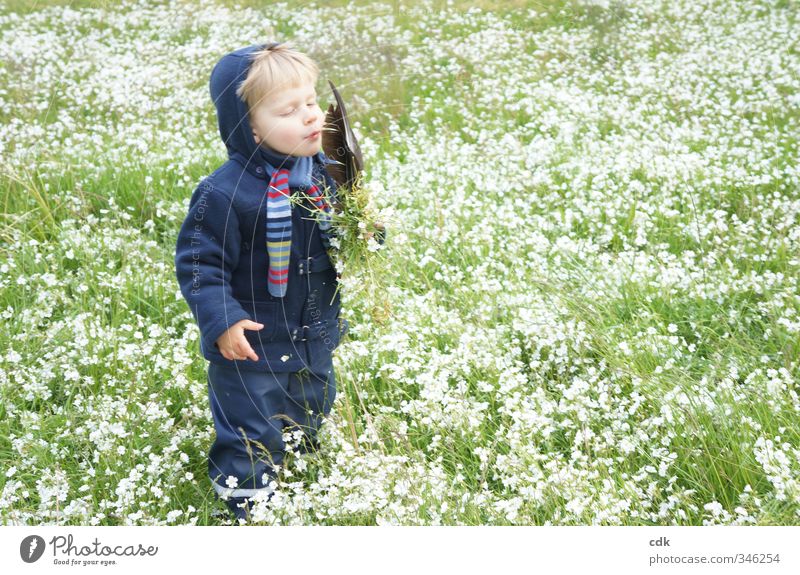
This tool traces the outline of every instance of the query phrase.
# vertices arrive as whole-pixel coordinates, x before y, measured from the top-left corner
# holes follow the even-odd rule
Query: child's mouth
[[[313,140],[319,137],[321,131],[318,131],[314,132],[305,138]]]

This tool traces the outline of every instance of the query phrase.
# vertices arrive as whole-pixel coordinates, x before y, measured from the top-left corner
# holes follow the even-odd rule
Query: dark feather
[[[338,162],[325,165],[328,172],[341,188],[351,189],[359,174],[363,169],[363,159],[357,140],[350,126],[344,103],[336,87],[329,81],[337,105],[330,104],[326,114],[325,125],[322,132],[322,148],[327,157]]]

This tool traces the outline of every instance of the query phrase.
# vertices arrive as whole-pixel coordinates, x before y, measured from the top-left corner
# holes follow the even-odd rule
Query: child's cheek
[[[288,122],[283,121],[277,126],[275,131],[277,137],[280,141],[289,144],[294,143],[302,137],[295,128]]]

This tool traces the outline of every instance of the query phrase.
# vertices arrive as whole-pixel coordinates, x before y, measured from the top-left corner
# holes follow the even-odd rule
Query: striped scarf
[[[268,282],[269,293],[277,298],[286,295],[291,248],[292,220],[292,204],[289,199],[290,195],[290,175],[294,175],[295,170],[301,171],[310,169],[310,157],[302,157],[292,170],[284,168],[273,169],[267,191],[266,214],[266,240],[269,259]],[[318,172],[315,177],[311,177],[309,186],[300,186],[300,191],[304,190],[315,207],[319,210],[314,212],[319,226],[322,242],[326,250],[330,248],[331,226],[331,206],[316,183],[323,185],[324,180]]]

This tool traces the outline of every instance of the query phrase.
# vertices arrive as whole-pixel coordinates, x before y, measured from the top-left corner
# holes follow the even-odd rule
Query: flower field
[[[266,524],[619,525],[800,525],[800,21],[800,5],[787,1],[515,1],[500,3],[473,1],[236,3],[223,1],[0,2],[0,183],[3,205],[0,238],[0,520],[6,525],[231,525],[206,476],[207,450],[214,435],[197,327],[173,276],[175,238],[194,186],[227,159],[207,87],[211,68],[223,53],[274,38],[288,39],[319,62],[322,110],[332,101],[326,80],[332,80],[348,102],[375,204],[386,215],[389,319],[375,323],[365,302],[343,284],[343,310],[352,331],[334,353],[338,390],[318,461],[290,458],[272,503],[257,508],[256,521]]]

